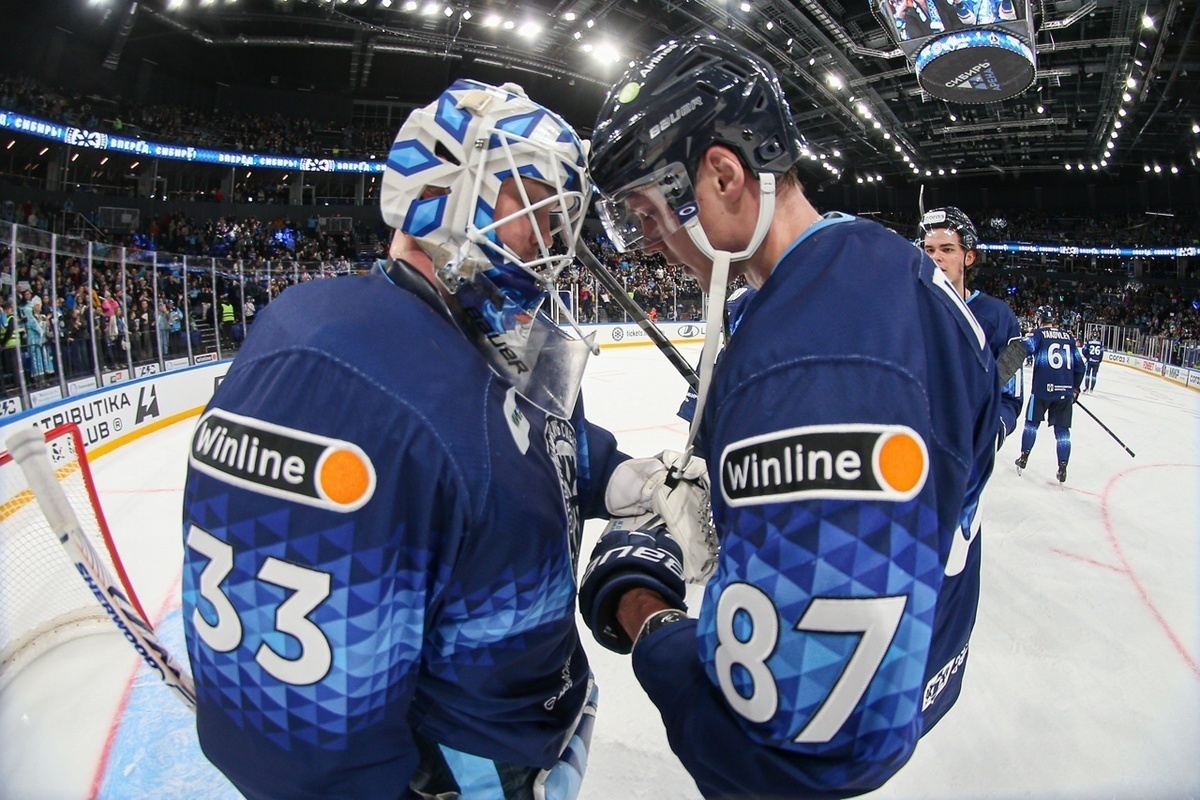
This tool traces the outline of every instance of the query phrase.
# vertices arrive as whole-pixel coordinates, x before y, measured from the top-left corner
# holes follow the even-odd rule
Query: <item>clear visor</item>
[[[596,207],[608,237],[620,252],[636,249],[646,249],[660,244],[683,227],[698,211],[693,190],[686,170],[682,164],[673,163],[637,182],[626,186],[599,201]]]

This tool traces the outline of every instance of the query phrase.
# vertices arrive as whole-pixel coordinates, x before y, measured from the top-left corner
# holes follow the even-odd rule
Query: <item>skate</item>
[[[1002,0],[999,4],[999,11],[998,15],[1001,20],[1006,21],[1011,21],[1016,19],[1016,11],[1012,0]]]
[[[1021,452],[1020,456],[1014,462],[1017,468],[1018,475],[1022,474],[1022,472],[1026,467],[1030,451],[1026,450]]]
[[[967,7],[965,0],[961,0],[956,5],[956,9],[957,17],[963,25],[975,25],[977,18],[975,12]]]
[[[1060,484],[1065,483],[1066,477],[1067,466],[1067,462],[1059,462],[1057,474],[1057,479]]]

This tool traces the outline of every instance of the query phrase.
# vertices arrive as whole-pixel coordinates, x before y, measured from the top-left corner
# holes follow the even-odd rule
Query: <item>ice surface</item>
[[[922,741],[910,763],[872,798],[1179,798],[1200,796],[1200,398],[1200,394],[1154,376],[1107,363],[1085,404],[1138,455],[1133,459],[1084,413],[1076,412],[1068,483],[1056,484],[1053,432],[1043,426],[1024,475],[1016,475],[1019,433],[1005,443],[985,502],[983,595],[962,697],[947,717]],[[237,796],[200,754],[188,712],[142,668],[118,635],[82,638],[50,652],[32,665],[0,698],[0,796],[16,798],[184,798]],[[102,502],[135,586],[177,657],[183,658],[179,618],[180,506],[186,449],[194,418],[155,433],[93,462]],[[582,800],[695,800],[699,793],[666,744],[659,715],[631,675],[628,659],[605,651],[584,635],[602,693]],[[687,425],[674,415],[686,386],[653,347],[607,350],[590,364],[583,391],[590,418],[614,431],[624,451],[638,456],[683,446]],[[592,522],[585,527],[584,558],[603,524]],[[699,347],[684,348],[694,362]]]

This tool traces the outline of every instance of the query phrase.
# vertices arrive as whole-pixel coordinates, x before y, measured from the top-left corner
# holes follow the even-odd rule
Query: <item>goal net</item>
[[[63,641],[93,633],[113,631],[112,623],[54,534],[21,469],[6,449],[0,452],[0,691],[35,658]],[[136,609],[142,610],[113,545],[96,493],[78,428],[70,423],[44,434],[56,480],[65,492],[87,538],[110,574],[117,580]]]

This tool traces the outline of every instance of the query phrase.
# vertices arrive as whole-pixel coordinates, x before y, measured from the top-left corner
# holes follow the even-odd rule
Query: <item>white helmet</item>
[[[458,80],[432,103],[413,112],[400,129],[388,157],[381,190],[382,215],[387,224],[414,237],[433,262],[439,278],[452,291],[480,271],[520,305],[529,307],[549,291],[558,272],[572,261],[591,188],[586,170],[587,145],[561,117],[528,98],[522,88],[510,82],[498,87],[470,80]],[[532,205],[522,183],[518,181],[524,209],[504,219],[496,219],[494,211],[503,179],[517,174],[547,184],[555,193]],[[539,254],[527,262],[501,243],[496,233],[500,225],[524,213],[539,238]],[[552,238],[544,242],[532,213],[548,204],[551,208]],[[551,254],[554,235],[560,235],[560,252]]]

